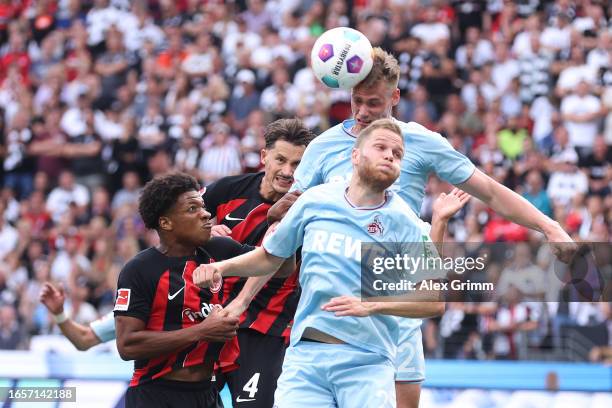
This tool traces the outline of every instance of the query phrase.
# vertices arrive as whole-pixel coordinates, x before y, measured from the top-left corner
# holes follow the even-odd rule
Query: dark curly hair
[[[308,129],[300,119],[292,118],[286,118],[284,119],[279,119],[267,125],[264,132],[265,144],[266,149],[270,149],[274,147],[277,140],[283,140],[297,146],[307,146],[316,135],[309,129]]]
[[[144,222],[145,226],[150,229],[158,229],[159,225],[159,218],[165,214],[176,202],[181,194],[190,191],[200,191],[200,186],[197,180],[193,177],[185,173],[173,172],[155,178],[147,183],[143,189],[139,201],[139,213]]]

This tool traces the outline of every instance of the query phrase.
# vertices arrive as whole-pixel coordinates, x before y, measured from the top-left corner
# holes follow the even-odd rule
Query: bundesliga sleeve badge
[[[127,311],[129,306],[130,300],[131,289],[118,289],[117,294],[117,296],[115,304],[114,311]]]

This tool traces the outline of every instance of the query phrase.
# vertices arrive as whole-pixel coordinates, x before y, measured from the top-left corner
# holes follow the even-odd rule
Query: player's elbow
[[[77,341],[73,343],[77,350],[82,351],[86,351],[101,342],[90,327],[89,330]]]
[[[136,359],[133,354],[129,352],[129,351],[118,346],[118,353],[122,360],[127,361],[135,360]]]
[[[75,348],[79,351],[86,351],[91,348],[91,346],[87,344],[78,342],[79,343],[74,343]]]
[[[124,340],[119,340],[121,339],[117,338],[117,349],[120,356],[122,360],[126,361],[135,360],[136,358],[132,349],[132,348],[126,345]]]

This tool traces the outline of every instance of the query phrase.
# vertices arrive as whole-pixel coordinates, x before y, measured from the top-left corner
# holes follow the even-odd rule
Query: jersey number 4
[[[254,398],[258,390],[257,386],[260,377],[260,373],[255,373],[251,378],[245,385],[242,390],[249,393],[249,398]]]

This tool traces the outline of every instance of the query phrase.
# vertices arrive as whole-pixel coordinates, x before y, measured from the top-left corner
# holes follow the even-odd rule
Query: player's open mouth
[[[204,229],[211,229],[212,227],[212,223],[210,222],[205,223],[202,227]]]
[[[291,178],[280,177],[276,177],[276,181],[283,186],[289,187],[292,185],[293,181],[293,179]]]

